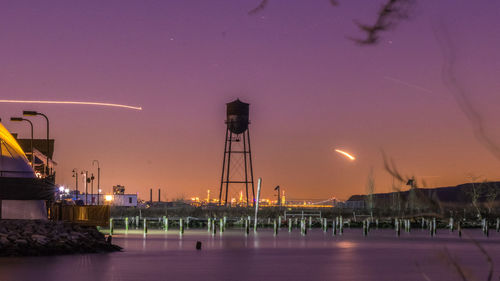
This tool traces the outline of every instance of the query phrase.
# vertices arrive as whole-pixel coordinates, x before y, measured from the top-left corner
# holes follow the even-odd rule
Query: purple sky
[[[253,17],[247,14],[259,1],[121,1],[1,1],[0,9],[0,98],[115,102],[143,106],[143,112],[82,106],[0,104],[1,117],[7,128],[28,137],[27,125],[5,121],[27,108],[42,111],[50,117],[56,144],[57,177],[60,184],[73,185],[72,168],[92,170],[92,159],[99,159],[102,167],[102,184],[106,192],[115,184],[124,184],[129,192],[139,192],[144,199],[149,188],[162,188],[167,199],[202,195],[210,188],[216,195],[219,186],[224,138],[225,103],[237,98],[250,103],[252,145],[256,178],[263,177],[264,196],[270,197],[274,186],[280,184],[290,198],[346,198],[352,194],[364,192],[369,171],[373,166],[377,192],[391,191],[391,177],[383,170],[381,148],[394,159],[403,174],[425,179],[429,186],[453,185],[467,181],[468,172],[494,180],[499,180],[500,162],[474,138],[471,125],[442,81],[443,56],[432,29],[442,20],[456,44],[458,76],[469,92],[473,105],[481,110],[488,129],[500,143],[498,116],[500,108],[500,19],[500,2],[487,0],[471,1],[416,1],[410,20],[383,34],[378,46],[359,46],[345,38],[363,36],[352,22],[373,23],[378,9],[384,1],[339,0],[341,6],[333,7],[328,0],[306,1],[270,0],[265,10]],[[331,151],[335,148],[345,149],[358,157],[357,161],[350,162]],[[44,122],[36,119],[37,137],[44,137]],[[229,192],[234,197],[240,189]]]

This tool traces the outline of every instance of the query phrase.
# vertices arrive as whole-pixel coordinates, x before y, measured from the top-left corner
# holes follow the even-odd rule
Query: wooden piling
[[[114,231],[113,227],[114,228],[113,224],[113,220],[114,219],[110,218],[109,223],[109,235],[113,235],[113,229]]]

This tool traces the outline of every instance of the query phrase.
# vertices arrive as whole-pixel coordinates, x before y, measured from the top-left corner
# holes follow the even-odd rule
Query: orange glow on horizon
[[[90,105],[101,106],[116,107],[129,109],[138,110],[142,110],[142,107],[131,106],[127,105],[110,103],[93,102],[71,101],[46,101],[24,100],[0,100],[0,103],[22,103],[43,104],[62,104],[83,105]]]

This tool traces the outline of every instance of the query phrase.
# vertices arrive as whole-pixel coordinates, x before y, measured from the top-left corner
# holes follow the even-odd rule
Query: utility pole
[[[78,199],[79,192],[78,191],[78,172],[76,168],[72,171],[73,173],[73,177],[75,177],[75,190],[76,188],[75,195],[75,201],[79,200]]]
[[[100,165],[98,160],[93,160],[92,164],[93,166],[96,161],[98,168],[98,172],[97,177],[98,185],[97,189],[98,188],[97,205],[100,205],[99,199],[100,195],[100,190],[101,192],[100,185]]]

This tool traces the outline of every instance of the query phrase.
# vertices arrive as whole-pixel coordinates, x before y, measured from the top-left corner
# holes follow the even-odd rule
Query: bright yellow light
[[[100,106],[117,107],[136,110],[142,110],[142,107],[131,106],[127,105],[109,103],[93,102],[70,101],[46,101],[26,100],[0,100],[0,103],[22,103],[43,104],[63,104],[84,105],[93,105]]]
[[[113,200],[113,196],[111,195],[105,195],[105,201],[112,201]]]
[[[336,152],[341,154],[347,157],[352,161],[356,159],[355,157],[348,153],[344,151],[337,149],[335,149]]]

